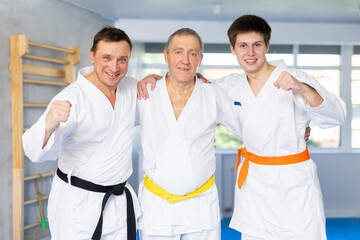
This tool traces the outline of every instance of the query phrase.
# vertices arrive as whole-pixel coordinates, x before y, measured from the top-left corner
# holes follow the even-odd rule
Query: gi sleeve
[[[61,150],[63,141],[76,125],[76,118],[78,105],[74,98],[60,94],[52,100],[43,114],[33,126],[23,134],[22,138],[23,146],[25,154],[31,161],[36,162],[40,162],[48,160],[53,160],[53,161],[57,159]],[[46,145],[42,148],[44,140],[45,134],[45,122],[46,116],[49,111],[52,104],[54,100],[69,100],[72,104],[70,112],[70,116],[66,122],[62,122],[58,127],[50,136]]]
[[[138,126],[140,125],[140,102],[138,101],[142,101],[138,99],[136,100],[136,104],[135,119],[135,124],[133,125]]]
[[[241,120],[239,116],[239,113],[240,115],[242,110],[241,107],[241,103],[239,102],[233,101],[227,94],[224,90],[219,87],[217,87],[217,98],[218,96],[217,106],[219,114],[219,119],[218,124],[222,125],[223,126],[229,131],[233,134],[241,138],[242,138]]]
[[[236,86],[238,85],[241,78],[242,77],[238,74],[231,74],[224,77],[220,78],[214,80],[213,83],[214,84],[218,86],[222,89],[230,96],[232,96],[234,93],[234,86]]]
[[[343,100],[334,94],[330,92],[317,81],[308,74],[302,71],[294,70],[289,72],[298,80],[314,88],[323,99],[323,101],[321,105],[317,107],[311,107],[303,97],[299,94],[293,95],[296,106],[304,113],[308,116],[309,120],[313,121],[316,124],[321,128],[328,128],[340,125],[344,122],[346,115],[346,106]]]
[[[135,122],[135,126],[139,126],[141,125],[142,115],[144,114],[143,111],[145,111],[145,105],[152,101],[153,96],[153,91],[151,90],[151,86],[150,84],[146,84],[148,85],[146,86],[149,94],[149,99],[140,99],[142,100],[137,99],[136,105]]]

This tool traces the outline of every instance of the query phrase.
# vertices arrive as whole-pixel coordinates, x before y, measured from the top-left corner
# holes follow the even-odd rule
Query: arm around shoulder
[[[228,131],[237,136],[242,139],[241,115],[242,113],[241,104],[237,104],[238,102],[231,99],[225,91],[226,90],[219,88],[221,87],[217,87],[218,89],[218,110],[220,114],[219,115],[219,124],[220,124],[225,127]]]

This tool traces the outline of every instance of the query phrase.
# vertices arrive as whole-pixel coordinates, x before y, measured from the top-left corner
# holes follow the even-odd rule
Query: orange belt
[[[249,161],[250,161],[257,164],[266,165],[284,165],[297,163],[309,160],[310,158],[309,151],[308,153],[308,148],[302,152],[297,154],[284,156],[272,157],[263,157],[246,151],[246,147],[238,149],[236,169],[236,173],[240,164],[240,156],[243,156],[244,160],[244,162],[240,170],[239,176],[237,182],[240,190],[247,176],[249,167]]]

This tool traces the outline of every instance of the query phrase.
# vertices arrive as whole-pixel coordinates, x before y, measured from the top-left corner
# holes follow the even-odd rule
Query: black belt
[[[136,227],[134,210],[132,198],[131,194],[127,187],[125,186],[126,182],[111,186],[104,186],[100,185],[78,178],[74,176],[71,176],[71,185],[90,191],[106,193],[103,198],[102,205],[101,214],[97,225],[92,237],[92,239],[96,240],[100,240],[102,233],[103,211],[108,200],[111,194],[117,195],[122,195],[125,190],[127,202],[127,240],[136,240]],[[68,179],[66,174],[64,173],[58,168],[57,173],[58,177],[67,183],[68,183]]]

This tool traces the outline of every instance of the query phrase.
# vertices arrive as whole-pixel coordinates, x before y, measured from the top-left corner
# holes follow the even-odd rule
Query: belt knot
[[[124,191],[124,185],[122,184],[120,185],[116,185],[111,187],[109,191],[111,193],[117,196],[122,195]]]
[[[238,187],[241,189],[242,186],[245,181],[248,172],[249,164],[249,153],[247,152],[245,147],[243,148],[238,149],[237,160],[236,171],[237,173],[240,163],[240,157],[241,155],[244,159],[244,161],[242,167],[241,167],[237,183],[238,183]]]

